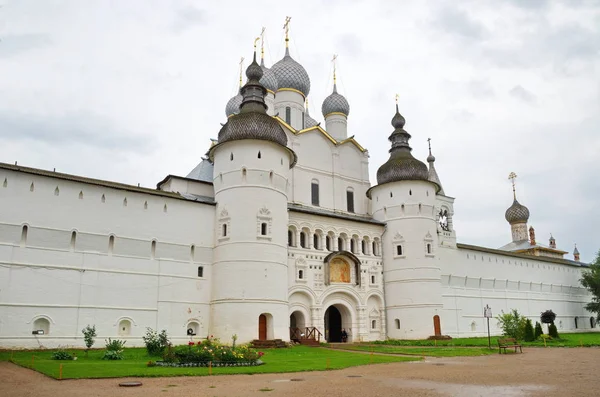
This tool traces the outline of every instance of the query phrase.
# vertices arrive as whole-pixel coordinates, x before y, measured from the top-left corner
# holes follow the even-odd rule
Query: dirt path
[[[312,396],[342,397],[359,396],[452,396],[461,397],[490,396],[496,397],[537,396],[581,397],[598,395],[600,388],[600,377],[597,372],[600,365],[600,348],[526,348],[524,354],[447,358],[429,358],[423,362],[380,364],[325,372],[309,372],[288,374],[238,375],[203,377],[183,377],[55,381],[35,372],[4,362],[0,363],[0,396],[71,397],[116,396],[139,397],[162,396],[226,397],[269,396],[303,397]],[[140,380],[144,385],[136,388],[119,388],[118,383],[128,380]]]

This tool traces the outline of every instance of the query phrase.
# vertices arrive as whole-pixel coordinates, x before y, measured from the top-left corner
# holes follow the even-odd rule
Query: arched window
[[[376,329],[377,322],[376,320],[372,320],[371,323],[371,329]]]
[[[356,243],[354,238],[353,237],[350,241],[350,249],[352,253],[356,253]]]
[[[70,250],[73,251],[75,250],[76,244],[76,238],[77,234],[76,231],[73,231],[71,235],[70,246]]]
[[[127,319],[122,319],[119,323],[118,328],[118,332],[119,336],[129,336],[131,333],[131,321]]]
[[[48,319],[41,317],[42,318],[38,318],[34,321],[33,328],[33,333],[37,335],[48,335],[50,330],[50,322]]]
[[[345,250],[344,239],[342,237],[338,237],[338,250],[340,251]]]
[[[193,261],[194,261],[195,253],[195,245],[191,245],[190,250],[190,260]]]
[[[259,159],[261,159],[261,153],[259,150],[257,157]]]
[[[114,235],[110,235],[112,236],[109,236],[109,239],[108,250],[109,253],[111,256],[114,250],[115,239]]]
[[[222,227],[222,237],[227,237],[227,224],[223,224]]]
[[[373,255],[377,255],[376,243],[374,240],[372,243],[372,251]]]
[[[306,234],[305,232],[301,232],[300,235],[300,246],[303,248],[307,248]]]
[[[402,245],[397,245],[396,250],[397,248],[397,254],[398,256],[402,256],[403,254],[403,249]]]
[[[400,329],[400,321],[399,319],[395,319],[395,323],[396,329]]]
[[[328,235],[326,237],[326,248],[328,251],[332,251],[332,237]]]
[[[290,107],[286,107],[285,110],[285,122],[289,125],[291,125],[291,109]]]
[[[268,223],[264,222],[262,223],[261,224],[261,235],[266,236],[267,234],[267,224]]]
[[[314,249],[321,249],[320,244],[320,236],[316,233],[314,233],[313,238],[313,245]]]
[[[354,192],[352,188],[348,188],[346,192],[347,200],[347,211],[353,213],[355,212],[354,205]]]
[[[367,242],[364,238],[361,242],[361,247],[362,253],[363,255],[367,255]]]
[[[288,230],[288,246],[292,247],[293,245],[293,234],[292,230]]]
[[[21,239],[20,243],[21,247],[24,247],[27,243],[28,231],[28,227],[27,225],[23,225],[22,230]]]
[[[319,184],[318,180],[312,180],[311,185],[311,201],[312,205],[319,206]]]
[[[154,239],[151,244],[151,259],[155,259],[156,251],[156,242]]]

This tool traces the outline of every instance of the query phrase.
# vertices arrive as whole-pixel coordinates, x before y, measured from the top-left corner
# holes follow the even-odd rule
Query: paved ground
[[[37,373],[6,362],[0,363],[0,397],[23,396],[42,397],[107,396],[147,397],[154,396],[215,396],[224,397],[267,396],[305,397],[312,396],[342,397],[359,396],[454,396],[458,397],[491,396],[511,397],[522,396],[541,396],[580,397],[600,395],[600,348],[524,348],[524,354],[512,355],[495,355],[480,357],[430,358],[422,362],[383,364],[351,368],[337,371],[284,374],[216,376],[204,377],[154,378],[56,381]],[[144,385],[136,388],[119,388],[118,383],[126,380],[140,380]]]

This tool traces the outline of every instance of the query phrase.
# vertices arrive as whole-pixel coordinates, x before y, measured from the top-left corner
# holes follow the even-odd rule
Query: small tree
[[[559,339],[559,336],[556,325],[553,323],[549,325],[549,332],[548,332],[551,337],[555,339]]]
[[[535,339],[538,339],[543,333],[542,327],[540,323],[536,321],[535,329],[534,333]]]
[[[512,309],[512,311],[508,313],[501,312],[503,313],[495,318],[498,320],[498,325],[503,331],[503,335],[519,340],[523,339],[525,332],[526,322],[526,318],[520,315],[516,309]]]
[[[526,320],[524,334],[524,340],[528,342],[534,341],[536,338],[535,339],[534,329],[531,321],[528,317]]]
[[[585,305],[585,309],[592,313],[595,313],[597,322],[600,322],[600,251],[598,251],[596,258],[590,265],[588,269],[582,272],[582,277],[580,281],[583,286],[588,289],[592,296],[592,301]]]
[[[83,327],[82,332],[84,336],[84,339],[86,347],[86,357],[88,354],[89,349],[94,345],[96,336],[97,336],[96,332],[95,325],[91,326],[91,328],[89,324],[84,328]]]
[[[551,310],[545,310],[547,311],[541,313],[541,317],[540,318],[542,323],[547,324],[553,324],[556,317],[556,314]]]
[[[162,330],[159,335],[159,333],[151,328],[148,327],[145,336],[143,336],[143,340],[146,346],[147,351],[150,356],[155,356],[162,355],[165,349],[169,345],[169,341],[166,330]]]

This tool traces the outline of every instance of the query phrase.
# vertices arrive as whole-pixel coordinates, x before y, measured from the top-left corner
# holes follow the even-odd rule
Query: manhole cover
[[[353,378],[359,378],[363,376],[360,375],[350,375],[346,377]]]
[[[122,387],[134,387],[141,386],[142,384],[141,382],[137,381],[132,381],[128,382],[125,382],[119,383],[119,386]]]
[[[446,364],[440,363],[435,363],[433,365],[439,366],[443,366]]]
[[[293,381],[304,381],[304,379],[298,378],[293,378],[289,380]]]

